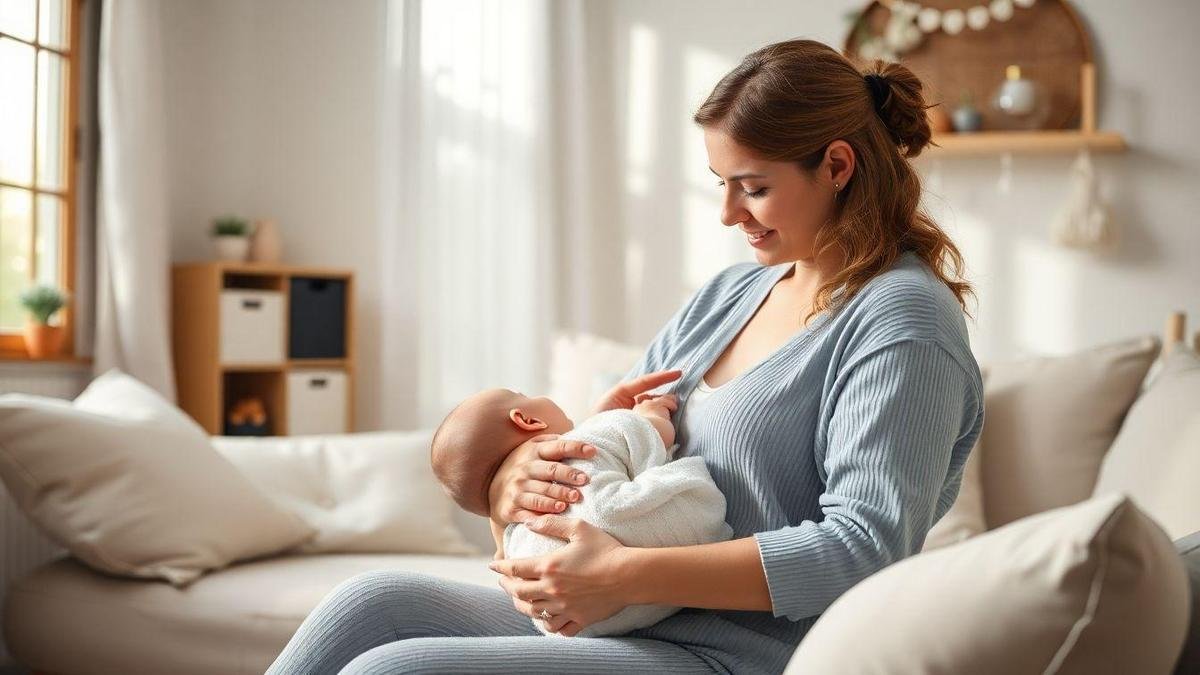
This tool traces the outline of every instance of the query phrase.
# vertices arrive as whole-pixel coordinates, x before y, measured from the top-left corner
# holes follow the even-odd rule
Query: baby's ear
[[[521,408],[512,408],[509,412],[508,416],[511,422],[520,429],[524,431],[541,431],[548,428],[548,424],[540,419],[527,415]]]

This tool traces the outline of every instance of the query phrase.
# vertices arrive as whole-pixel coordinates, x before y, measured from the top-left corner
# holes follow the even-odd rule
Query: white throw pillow
[[[1139,506],[1158,521],[1172,538],[1179,538],[1200,530],[1200,354],[1178,345],[1164,360],[1153,382],[1131,408],[1102,466],[1094,494],[1124,492],[1132,496]]]
[[[1183,562],[1163,530],[1123,495],[1109,495],[1031,516],[953,546],[913,556],[881,570],[849,590],[830,606],[801,642],[784,673],[829,675],[875,673],[1006,675],[1013,673],[1169,673],[1184,643],[1189,611],[1188,581]]]
[[[586,333],[576,334],[560,333],[554,338],[551,355],[549,397],[559,405],[570,419],[580,422],[590,416],[592,408],[600,397],[619,382],[644,354],[645,349],[639,346],[622,343]]]
[[[478,549],[467,542],[452,518],[456,506],[435,479],[429,460],[432,431],[380,432],[265,438],[213,437],[213,445],[266,493],[317,529],[317,535],[299,548],[301,552],[480,554]]]
[[[267,555],[296,546],[315,533],[304,522],[276,505],[215,450],[201,427],[148,386],[115,369],[97,378],[73,401],[19,394],[0,395],[0,476],[24,513],[54,540],[95,569],[117,575],[165,579],[178,586],[234,561]]]

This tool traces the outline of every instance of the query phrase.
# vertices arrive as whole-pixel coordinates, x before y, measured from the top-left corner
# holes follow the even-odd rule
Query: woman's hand
[[[497,523],[520,522],[543,514],[563,511],[569,502],[579,502],[582,497],[580,491],[571,487],[586,484],[590,478],[585,473],[560,461],[566,458],[592,458],[595,454],[595,447],[580,441],[561,438],[553,433],[533,438],[528,445],[523,445],[509,454],[493,476],[489,492],[490,516]]]
[[[605,531],[581,519],[549,515],[528,520],[525,525],[534,532],[567,540],[567,545],[552,553],[541,556],[493,561],[488,567],[502,575],[498,583],[513,599],[514,607],[525,615],[542,620],[550,631],[570,638],[587,626],[612,616],[629,604],[625,599],[620,571],[626,547]],[[544,609],[552,616],[549,620],[542,619],[540,612]]]
[[[603,396],[597,403],[593,411],[594,414],[614,409],[632,409],[639,400],[639,396],[650,390],[681,378],[682,370],[665,370],[647,374],[626,382],[619,383]]]

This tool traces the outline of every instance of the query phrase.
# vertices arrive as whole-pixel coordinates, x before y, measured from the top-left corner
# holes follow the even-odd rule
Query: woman
[[[762,47],[722,79],[693,118],[703,128],[710,167],[724,188],[721,222],[742,229],[758,261],[730,266],[704,285],[658,334],[639,363],[599,407],[630,406],[641,393],[674,381],[681,455],[702,455],[726,499],[733,540],[675,548],[630,548],[586,522],[552,514],[573,499],[571,468],[557,460],[589,454],[581,444],[550,438],[504,462],[491,488],[491,514],[498,523],[526,521],[537,531],[569,540],[569,545],[545,557],[493,561],[503,592],[397,571],[366,573],[341,584],[306,620],[270,672],[444,672],[781,672],[800,640],[830,603],[859,580],[921,549],[926,533],[955,500],[965,460],[983,424],[982,383],[963,319],[969,285],[960,279],[961,255],[945,234],[919,209],[920,181],[908,162],[931,141],[919,80],[903,66],[876,62],[864,74],[840,54],[818,42],[795,40]],[[680,613],[620,637],[563,639],[538,635],[528,617],[539,616],[565,637],[632,604],[680,605]]]

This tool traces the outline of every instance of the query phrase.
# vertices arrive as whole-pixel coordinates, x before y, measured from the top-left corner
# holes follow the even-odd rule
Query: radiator
[[[46,561],[62,555],[65,551],[46,538],[19,510],[2,483],[0,483],[0,608],[10,583]],[[0,363],[0,393],[22,393],[71,399],[78,395],[90,379],[89,368],[71,364],[54,364]],[[12,664],[12,660],[2,639],[3,617],[0,612],[0,665]]]

